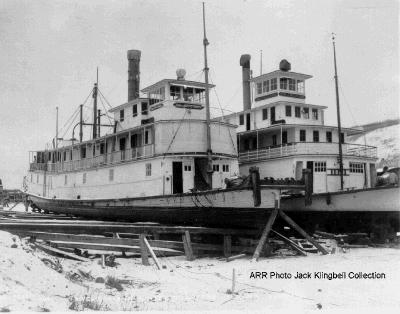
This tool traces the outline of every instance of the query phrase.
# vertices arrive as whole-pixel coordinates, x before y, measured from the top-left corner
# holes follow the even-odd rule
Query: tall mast
[[[204,64],[205,82],[206,86],[205,91],[206,111],[207,137],[207,179],[210,190],[212,187],[212,174],[213,172],[212,163],[211,136],[210,125],[210,117],[209,94],[209,90],[208,83],[209,85],[208,77],[209,71],[207,59],[207,46],[209,43],[206,37],[205,13],[205,5],[203,1],[203,26],[204,36],[203,40],[204,52]]]
[[[97,70],[97,74],[96,83],[94,84],[93,93],[94,102],[93,107],[93,139],[96,139],[97,137],[97,102],[98,84],[98,67]]]
[[[340,183],[341,189],[342,191],[344,187],[343,172],[343,164],[342,143],[341,128],[340,107],[339,99],[338,86],[338,80],[337,69],[336,60],[335,39],[335,35],[332,33],[333,50],[334,54],[334,58],[335,80],[336,102],[337,111],[338,131],[338,135],[339,139],[338,143],[339,147],[339,161]]]

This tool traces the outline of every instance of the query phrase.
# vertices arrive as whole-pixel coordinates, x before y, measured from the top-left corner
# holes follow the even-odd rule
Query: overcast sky
[[[204,79],[201,72],[203,65],[201,1],[107,1],[103,0],[89,1],[36,1],[0,0],[0,175],[6,188],[19,187],[28,166],[28,151],[43,149],[55,134],[55,106],[60,108],[60,128],[88,95],[95,81],[97,65],[100,73],[100,89],[113,107],[127,101],[127,65],[126,52],[129,48],[142,50],[141,71],[141,88],[164,78],[175,78],[176,69],[182,67],[187,70],[187,79]],[[274,1],[206,1],[206,14],[209,45],[208,49],[212,83],[217,84],[216,93],[212,92],[212,107],[219,107],[218,100],[223,108],[234,112],[242,109],[240,54],[247,53],[252,55],[252,67],[254,75],[260,74],[260,50],[263,50],[263,72],[277,70],[280,59],[285,58],[291,62],[293,71],[314,75],[306,84],[306,102],[328,106],[325,123],[336,125],[331,32],[337,33],[337,53],[339,77],[341,88],[342,123],[347,126],[399,117],[399,5],[397,1],[322,1],[318,0]],[[71,132],[63,137],[70,138]]]

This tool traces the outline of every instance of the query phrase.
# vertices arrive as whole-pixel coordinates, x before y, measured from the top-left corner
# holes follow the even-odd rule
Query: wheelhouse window
[[[297,80],[297,92],[304,94],[304,81],[302,80]]]
[[[149,93],[149,101],[150,105],[157,103],[164,100],[165,98],[165,87],[161,87],[159,88],[154,90]],[[142,109],[143,107],[143,102],[142,104]]]
[[[132,107],[132,116],[135,117],[136,117],[138,113],[137,108],[137,104],[134,104]]]
[[[259,81],[256,85],[257,90],[257,94],[262,94],[262,83],[260,82]]]
[[[305,142],[306,140],[306,130],[300,130],[299,138],[300,142]]]
[[[186,87],[188,88],[183,88],[183,99],[184,101],[188,101],[193,102],[194,100],[194,88],[190,87]]]
[[[313,142],[319,142],[319,131],[313,131]]]
[[[290,106],[285,106],[285,110],[286,114],[287,117],[291,117],[292,113],[292,107]]]
[[[277,88],[277,78],[273,78],[272,80],[271,78],[271,90],[276,90]]]
[[[263,93],[265,93],[269,92],[270,88],[270,82],[269,80],[265,80],[264,82],[263,80]]]
[[[181,87],[179,86],[171,85],[170,88],[170,95],[172,100],[179,100],[181,97]]]
[[[288,79],[286,78],[280,78],[280,89],[285,90],[289,89],[288,88]]]
[[[289,77],[288,82],[289,90],[294,91],[296,90],[296,80],[294,79],[290,79]]]
[[[326,172],[326,161],[322,161],[320,162],[314,162],[314,172]]]
[[[120,122],[122,122],[124,121],[124,110],[122,110],[124,109],[120,110],[120,120],[119,118]]]
[[[262,108],[262,114],[263,120],[267,120],[268,118],[268,108],[264,108],[263,110]]]
[[[300,107],[296,106],[295,109],[295,116],[296,118],[300,118],[301,116],[301,111]]]
[[[316,109],[312,109],[312,116],[313,120],[318,120],[318,110]]]
[[[363,163],[353,162],[351,162],[349,163],[350,173],[364,173],[364,167]]]
[[[332,143],[332,132],[331,131],[327,131],[326,134],[326,142]]]

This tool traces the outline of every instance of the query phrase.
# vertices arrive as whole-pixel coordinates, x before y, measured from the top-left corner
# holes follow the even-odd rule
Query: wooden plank
[[[86,262],[87,262],[91,260],[77,255],[60,250],[56,248],[51,247],[43,244],[35,243],[36,246],[42,249],[66,256],[79,261]]]
[[[246,257],[246,254],[240,254],[236,255],[228,257],[226,261],[228,262],[241,258]]]
[[[190,235],[189,231],[185,231],[185,233],[182,237],[184,248],[185,254],[188,261],[193,261],[194,259],[193,251],[191,243]]]
[[[148,258],[148,252],[147,248],[145,244],[145,235],[143,234],[141,234],[139,240],[140,238],[140,250],[142,262],[142,264],[146,266],[150,266],[150,264]]]
[[[224,235],[224,256],[227,257],[231,256],[232,252],[232,248],[231,237],[230,235]]]
[[[264,229],[262,235],[254,252],[252,260],[255,261],[257,261],[261,253],[263,247],[267,239],[269,233],[275,221],[278,214],[278,208],[275,208],[272,212]]]
[[[281,210],[279,210],[279,213],[282,218],[297,231],[311,243],[323,254],[325,255],[329,253],[315,240],[311,237],[299,226],[288,216]]]
[[[143,240],[145,244],[147,249],[154,261],[156,265],[159,270],[161,269],[161,266],[153,250],[147,240],[145,236],[143,239]]]
[[[274,230],[271,231],[275,233],[275,234],[285,242],[288,244],[299,253],[304,256],[307,256],[307,253],[299,246],[293,241],[279,233]]]

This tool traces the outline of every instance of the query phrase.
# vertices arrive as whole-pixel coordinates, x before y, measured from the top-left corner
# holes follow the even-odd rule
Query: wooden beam
[[[36,246],[46,251],[48,251],[66,256],[79,261],[86,262],[90,261],[91,260],[77,255],[60,250],[56,248],[51,247],[43,244],[35,243]]]
[[[231,237],[230,235],[224,235],[224,256],[227,257],[231,256],[232,252],[232,248]]]
[[[254,252],[252,260],[255,261],[257,261],[261,253],[263,247],[268,237],[269,232],[270,232],[278,214],[278,208],[275,208],[272,212],[264,229],[262,235]]]
[[[150,266],[150,264],[148,258],[148,251],[145,244],[145,235],[143,234],[141,234],[139,240],[140,238],[140,250],[141,254],[142,264],[146,266]]]
[[[307,256],[307,253],[299,246],[293,241],[279,233],[274,230],[271,231],[275,233],[275,234],[285,242],[288,244],[299,253],[304,256]]]
[[[185,233],[182,237],[184,248],[185,254],[188,261],[190,261],[194,260],[193,250],[192,247],[191,242],[190,235],[189,231],[185,231]]]
[[[279,210],[279,213],[282,218],[297,231],[311,243],[323,254],[325,255],[329,253],[315,240],[310,236],[299,226],[288,216],[281,210]]]
[[[241,258],[246,257],[246,254],[240,254],[236,255],[228,257],[226,261],[228,262]]]
[[[153,250],[147,240],[145,236],[143,239],[147,249],[150,253],[150,254],[154,261],[156,265],[159,270],[161,269],[161,266]]]

